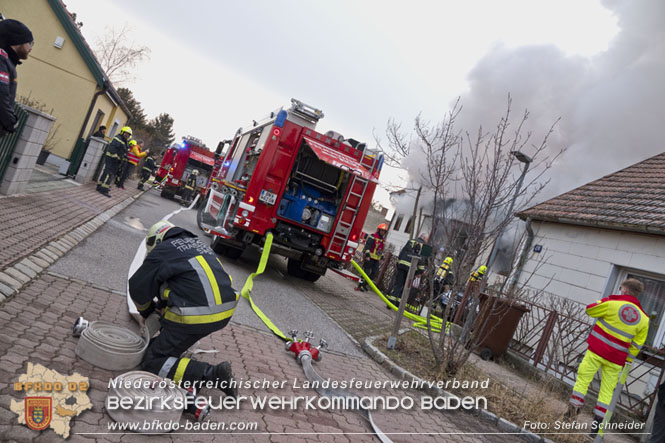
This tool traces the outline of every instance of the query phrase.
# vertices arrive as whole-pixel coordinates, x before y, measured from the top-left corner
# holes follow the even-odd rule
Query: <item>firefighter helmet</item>
[[[132,139],[132,141],[131,139],[128,143],[128,145],[131,147],[136,145],[137,143],[137,141]]]
[[[196,169],[195,169],[192,171],[192,175],[197,176],[199,175],[199,171]]]
[[[164,235],[172,228],[176,226],[171,223],[167,221],[161,220],[153,225],[149,228],[148,233],[146,237],[146,248],[148,253],[158,244],[162,242]]]
[[[449,256],[445,258],[443,262],[445,264],[450,265],[454,262],[453,261],[452,257],[449,257]]]
[[[479,274],[483,275],[485,274],[487,270],[487,266],[483,265],[479,267],[477,271]]]
[[[125,126],[124,128],[123,126],[120,132],[123,133],[129,133],[127,134],[132,135],[132,130],[129,126]]]
[[[382,223],[378,225],[377,230],[383,230],[387,231],[388,229],[388,228],[387,224],[383,223]]]

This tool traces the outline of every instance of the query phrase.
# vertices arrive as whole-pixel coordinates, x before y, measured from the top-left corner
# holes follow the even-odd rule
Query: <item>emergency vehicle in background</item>
[[[161,183],[161,196],[167,198],[172,198],[176,195],[182,197],[185,184],[189,176],[194,170],[198,170],[199,174],[197,178],[197,189],[203,189],[206,185],[215,164],[215,154],[207,149],[201,140],[190,136],[185,136],[181,144],[174,143],[168,148],[156,173],[156,181]]]
[[[232,258],[238,258],[244,249],[253,244],[261,246],[268,231],[274,234],[272,251],[288,258],[288,274],[314,282],[330,267],[339,268],[353,258],[383,163],[383,154],[369,151],[365,144],[332,131],[323,134],[315,130],[316,124],[324,116],[322,111],[292,98],[292,105],[288,110],[278,109],[261,121],[254,121],[250,127],[238,129],[225,154],[221,154],[223,143],[218,146],[218,163],[208,183],[206,203],[199,208],[198,222],[200,227],[213,236],[212,246],[215,251]]]

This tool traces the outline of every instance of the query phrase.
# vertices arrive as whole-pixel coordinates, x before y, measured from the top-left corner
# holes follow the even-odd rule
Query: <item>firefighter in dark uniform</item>
[[[156,166],[155,161],[156,153],[146,158],[143,165],[141,172],[141,177],[138,184],[137,189],[142,190],[144,189],[144,184],[150,177],[154,172]]]
[[[110,197],[109,189],[111,184],[114,180],[118,171],[119,166],[121,162],[126,156],[128,148],[128,141],[132,134],[131,128],[126,126],[121,129],[120,135],[114,137],[110,144],[106,148],[104,156],[104,169],[97,184],[96,190],[107,197]]]
[[[185,204],[191,203],[193,193],[196,188],[197,184],[197,178],[199,173],[197,169],[194,169],[189,175],[186,182],[184,186],[183,199]]]
[[[364,249],[365,259],[363,265],[363,270],[372,281],[378,276],[380,262],[383,258],[383,252],[385,244],[385,236],[389,227],[384,223],[382,223],[377,226],[377,231],[366,239]],[[355,290],[365,292],[368,288],[367,283],[368,282],[361,278],[358,286]]]
[[[411,265],[411,256],[416,255],[420,255],[423,246],[428,242],[428,235],[422,235],[416,240],[411,240],[404,245],[398,257],[395,279],[393,289],[391,294],[386,296],[394,305],[399,305],[404,287]],[[425,269],[425,260],[422,256],[417,263],[417,269],[414,275],[419,275],[423,273]]]
[[[202,338],[225,327],[233,314],[239,296],[231,287],[231,279],[210,247],[199,240],[197,236],[166,221],[160,221],[150,228],[146,237],[147,255],[142,265],[129,280],[130,295],[142,317],[147,318],[154,310],[162,315],[160,334],[151,341],[142,362],[142,369],[177,382],[212,381],[227,395],[237,397],[237,388],[234,383],[230,362],[225,362],[215,365],[181,357],[184,352]]]

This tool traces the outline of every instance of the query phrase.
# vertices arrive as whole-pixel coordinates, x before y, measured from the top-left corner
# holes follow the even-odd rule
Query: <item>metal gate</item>
[[[28,113],[20,105],[16,104],[14,108],[15,113],[17,116],[18,120],[15,132],[11,134],[8,134],[0,138],[0,182],[1,182],[8,166],[10,162],[17,142],[27,119]]]
[[[68,176],[74,177],[77,173],[80,166],[87,150],[89,142],[89,138],[87,141],[82,138],[79,138],[73,150],[69,160],[70,164],[67,173]]]

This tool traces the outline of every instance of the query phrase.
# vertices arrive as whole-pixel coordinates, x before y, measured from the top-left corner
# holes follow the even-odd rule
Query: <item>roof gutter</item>
[[[648,225],[638,225],[617,223],[605,222],[583,221],[574,219],[542,216],[539,215],[529,216],[524,213],[520,213],[516,215],[523,220],[530,218],[537,220],[548,222],[563,224],[598,228],[615,230],[619,230],[639,233],[643,233],[657,235],[665,235],[665,227],[662,228]]]

